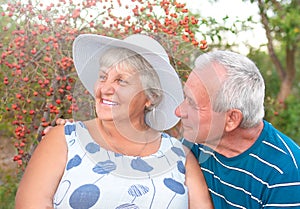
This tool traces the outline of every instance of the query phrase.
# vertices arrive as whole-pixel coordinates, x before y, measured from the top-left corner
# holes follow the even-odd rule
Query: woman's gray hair
[[[243,115],[243,119],[240,125],[243,128],[249,128],[255,126],[263,119],[264,115],[265,84],[262,76],[254,62],[243,55],[227,51],[216,51],[214,52],[210,52],[200,56],[195,62],[196,70],[204,69],[209,67],[212,70],[217,70],[216,65],[220,65],[224,67],[226,71],[225,79],[223,80],[219,89],[212,97],[213,110],[216,112],[225,112],[231,109],[239,109]]]
[[[133,72],[137,72],[139,74],[143,88],[147,97],[151,102],[151,106],[147,107],[146,111],[150,111],[161,102],[162,96],[161,86],[159,78],[156,72],[149,62],[139,54],[131,50],[125,48],[115,47],[111,47],[106,50],[102,55],[99,60],[100,68],[105,71],[114,66],[118,70],[133,70]]]

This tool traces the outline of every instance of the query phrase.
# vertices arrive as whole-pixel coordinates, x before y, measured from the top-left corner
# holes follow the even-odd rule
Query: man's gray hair
[[[213,52],[209,52],[199,56],[195,62],[195,66],[196,70],[200,70],[208,68],[212,70],[217,70],[217,65],[220,65],[224,67],[226,71],[225,79],[221,82],[221,86],[219,89],[212,97],[213,110],[216,112],[225,112],[231,109],[239,109],[243,115],[243,119],[240,125],[243,128],[249,128],[257,125],[264,117],[264,108],[265,86],[263,78],[259,70],[254,63],[249,58],[237,53],[226,51],[215,51]]]

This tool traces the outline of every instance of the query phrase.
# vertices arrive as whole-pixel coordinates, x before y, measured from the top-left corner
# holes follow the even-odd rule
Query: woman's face
[[[121,122],[137,124],[144,124],[144,112],[146,105],[150,105],[150,102],[147,98],[144,92],[140,79],[139,74],[133,70],[121,69],[113,67],[105,71],[100,70],[98,79],[95,85],[94,92],[95,90],[96,109],[97,115],[100,120],[112,121],[117,122]]]

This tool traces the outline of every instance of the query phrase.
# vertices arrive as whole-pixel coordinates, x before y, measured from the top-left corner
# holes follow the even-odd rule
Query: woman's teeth
[[[106,100],[102,100],[102,103],[108,105],[113,105],[113,106],[118,104],[115,102],[110,101]]]

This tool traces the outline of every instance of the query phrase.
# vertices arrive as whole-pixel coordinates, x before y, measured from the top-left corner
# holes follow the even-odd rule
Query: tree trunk
[[[292,90],[293,84],[296,74],[295,60],[296,52],[296,46],[286,46],[286,73],[284,77],[282,78],[281,79],[282,82],[281,83],[280,90],[277,96],[277,101],[282,102],[284,102],[287,97],[288,97]]]
[[[292,41],[288,36],[285,44],[286,46],[285,63],[281,62],[274,48],[274,38],[272,34],[275,31],[272,31],[268,16],[267,15],[267,8],[266,1],[258,0],[259,13],[261,17],[261,22],[265,29],[266,35],[268,41],[267,45],[270,58],[275,67],[281,82],[280,86],[280,90],[277,96],[277,101],[282,104],[283,104],[286,99],[292,91],[293,83],[296,74],[295,59],[297,46],[297,42]],[[279,11],[283,9],[280,4],[276,1],[272,1],[273,6]],[[299,0],[296,1],[296,3],[300,2]],[[283,15],[281,18],[285,18]]]
[[[293,83],[293,81],[291,79],[287,78],[285,79],[281,82],[280,90],[277,96],[277,101],[281,102],[280,103],[284,102],[287,97],[288,97],[291,92],[292,87]]]

